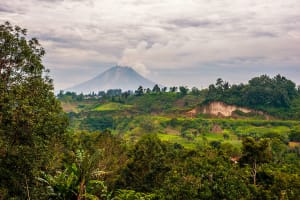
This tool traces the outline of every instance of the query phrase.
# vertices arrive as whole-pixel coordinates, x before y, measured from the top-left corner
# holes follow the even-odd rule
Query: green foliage
[[[140,139],[134,147],[130,156],[130,160],[126,167],[123,171],[121,177],[119,181],[120,186],[129,189],[134,189],[141,192],[150,192],[154,189],[159,187],[162,183],[165,173],[170,169],[165,165],[166,159],[166,147],[159,139],[156,135],[150,134],[146,134]]]
[[[137,192],[133,190],[127,190],[121,189],[117,191],[113,199],[118,200],[150,200],[157,199],[155,194],[148,194],[140,192]]]
[[[82,101],[84,99],[84,95],[82,93],[78,95],[74,92],[67,92],[65,93],[61,90],[57,96],[58,99],[62,101],[68,102],[77,101]]]
[[[108,193],[113,192],[111,197],[117,199],[250,199],[274,199],[285,198],[296,199],[298,180],[297,175],[299,171],[299,156],[297,148],[292,149],[287,145],[289,134],[294,130],[298,130],[299,122],[283,120],[262,120],[256,116],[245,116],[241,119],[216,119],[203,117],[199,118],[191,118],[185,117],[184,113],[203,100],[195,95],[188,94],[182,97],[178,94],[164,92],[158,93],[149,92],[139,96],[129,96],[125,105],[131,105],[131,110],[106,111],[80,112],[77,117],[97,116],[113,118],[114,125],[111,130],[113,134],[123,137],[124,143],[113,143],[103,134],[90,133],[86,132],[76,140],[90,152],[94,149],[111,149],[101,158],[100,167],[105,166],[109,174],[103,177]],[[279,181],[290,181],[294,177],[293,186],[289,184],[280,185]],[[217,133],[212,133],[213,127],[217,124],[222,131]],[[253,136],[250,142],[246,142],[242,147],[242,140],[247,141],[247,136]],[[228,89],[226,85],[221,87],[224,82],[219,81],[219,88]],[[121,148],[122,144],[129,148]],[[157,133],[158,138],[151,133]],[[261,155],[256,152],[257,147]],[[104,104],[110,104],[109,100]],[[99,193],[95,196],[100,197]]]
[[[55,176],[49,175],[51,174],[42,173],[41,177],[37,179],[41,182],[41,183],[46,185],[47,187],[47,192],[46,190],[47,197],[51,198],[60,199],[75,199],[77,196],[77,194],[78,178],[76,174],[77,170],[75,163],[74,165],[69,166],[63,171],[58,172]]]
[[[175,87],[170,87],[169,90],[172,94],[173,93],[177,92],[177,89],[179,88]]]
[[[172,170],[167,175],[164,186],[161,188],[160,192],[164,194],[164,199],[235,199],[246,198],[249,194],[249,190],[246,185],[248,180],[244,176],[243,172],[224,159],[218,156],[214,150],[206,149],[203,152],[194,150],[190,151],[183,150],[177,153],[177,155],[173,161]]]
[[[248,137],[243,140],[243,149],[242,147],[243,154],[241,162],[253,164],[251,163],[255,162],[258,164],[258,163],[262,163],[270,161],[271,157],[269,146],[269,141],[265,139],[263,139],[257,142],[254,138]]]
[[[290,102],[296,95],[296,84],[291,81],[286,79],[286,78],[279,75],[276,76],[272,79],[265,75],[262,76],[254,78],[249,81],[249,85],[250,89],[248,90],[248,94],[246,94],[246,98],[251,98],[247,100],[250,102],[248,103],[255,105],[264,105],[268,106],[269,105],[273,106],[286,107],[290,106]]]
[[[34,190],[38,189],[35,178],[41,168],[46,168],[46,164],[51,154],[51,146],[54,141],[59,143],[64,133],[67,124],[67,120],[58,102],[53,93],[52,80],[47,76],[43,76],[49,71],[44,68],[41,60],[45,52],[36,38],[27,40],[26,31],[17,26],[13,27],[7,21],[4,25],[0,25],[0,137],[1,141],[0,152],[0,189],[5,188],[9,197],[14,197],[23,199],[29,198]]]
[[[93,178],[97,178],[106,172],[99,170],[97,165],[99,161],[101,152],[99,151],[94,152],[94,154],[90,155],[83,150],[77,149],[75,162],[70,165],[67,165],[64,171],[59,171],[53,176],[43,173],[43,177],[38,180],[47,185],[47,194],[48,198],[61,199],[73,199],[78,198],[80,199],[84,197],[88,199],[98,199],[96,195],[103,197],[108,195],[107,188],[104,184],[104,182]]]
[[[141,120],[140,125],[143,129],[145,133],[150,133],[154,131],[155,129],[155,125],[153,121],[153,119],[149,118],[151,119],[147,118],[142,118],[142,122]]]
[[[300,129],[294,129],[294,131],[293,129],[289,135],[289,140],[292,141],[296,142],[300,142]]]
[[[135,91],[135,95],[138,96],[142,96],[144,94],[144,90],[142,86],[139,86],[137,90]]]
[[[251,166],[251,175],[253,178],[253,184],[256,185],[257,168],[258,168],[260,164],[268,162],[270,162],[272,157],[269,141],[265,139],[263,139],[259,141],[255,141],[255,139],[250,137],[248,137],[243,140],[243,145],[242,152],[243,154],[241,160],[240,158],[241,164],[250,164]]]
[[[179,87],[180,95],[183,96],[187,95],[187,94],[189,90],[186,86],[181,86]]]
[[[95,108],[93,109],[96,111],[118,111],[131,108],[133,106],[127,105],[126,105],[118,103],[111,102],[111,103],[102,104],[98,106]]]
[[[271,78],[266,75],[261,75],[263,76],[253,78],[246,84],[234,85],[230,86],[226,81],[225,83],[222,79],[218,79],[216,85],[210,85],[208,89],[206,96],[206,102],[217,101],[221,101],[230,104],[248,107],[269,112],[270,113],[282,117],[286,118],[288,113],[292,111],[295,114],[287,117],[298,117],[297,111],[292,107],[299,106],[294,104],[294,100],[300,97],[297,93],[296,84],[291,81],[280,75]]]
[[[161,91],[159,86],[157,84],[153,87],[152,92],[155,93],[160,93],[160,91]]]
[[[107,129],[112,129],[114,124],[113,122],[113,118],[109,116],[102,116],[90,114],[84,119],[82,121],[80,125],[81,129],[84,130],[94,131],[101,130],[101,131]]]
[[[132,96],[128,98],[128,104],[133,105],[132,109],[136,109],[136,112],[141,112],[147,114],[147,113],[156,112],[166,112],[170,111],[173,107],[172,102],[176,101],[177,97],[176,94],[170,93],[148,93],[141,96],[136,97]]]
[[[243,119],[214,119],[202,115],[186,116],[187,111],[195,109],[204,102],[223,100],[230,104],[242,105],[266,111],[288,118],[299,118],[299,90],[295,92],[295,84],[280,75],[273,78],[266,76],[256,77],[250,80],[248,84],[231,85],[219,78],[215,84],[204,90],[192,89],[190,94],[187,87],[179,87],[179,94],[176,87],[171,87],[169,92],[157,85],[152,90],[139,87],[135,94],[123,93],[119,90],[112,90],[86,95],[60,91],[58,97],[71,112],[69,116],[72,121],[72,127],[66,132],[67,121],[53,92],[52,80],[43,76],[47,72],[40,61],[45,52],[35,39],[27,40],[26,31],[7,23],[0,26],[0,133],[0,199],[150,199],[298,199],[300,195],[300,169],[299,126],[299,121],[277,120],[262,120],[257,116],[240,112],[234,113]],[[216,125],[221,130],[215,131]]]
[[[191,89],[191,94],[197,96],[198,96],[202,93],[201,92],[198,88],[194,87]]]
[[[172,127],[176,127],[176,126],[180,125],[180,123],[178,119],[177,118],[173,118],[169,121],[169,125]]]

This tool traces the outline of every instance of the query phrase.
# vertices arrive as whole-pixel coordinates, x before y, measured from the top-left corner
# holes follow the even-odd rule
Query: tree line
[[[111,89],[106,91],[100,91],[97,93],[93,92],[89,94],[77,94],[74,92],[66,92],[62,91],[56,96],[60,99],[65,100],[78,100],[121,96],[126,98],[131,95],[136,96],[141,96],[147,94],[173,93],[177,93],[181,96],[190,95],[200,96],[201,95],[205,97],[205,104],[214,101],[221,101],[230,104],[242,106],[259,109],[260,108],[271,107],[275,107],[289,108],[296,97],[299,97],[300,91],[300,87],[297,88],[295,83],[285,77],[278,74],[272,78],[267,75],[261,75],[261,76],[252,78],[247,84],[230,84],[220,78],[217,79],[215,84],[212,84],[206,89],[199,90],[196,86],[190,89],[186,86],[180,86],[178,87],[174,86],[169,88],[165,87],[160,88],[157,84],[152,89],[148,88],[143,88],[143,86],[139,86],[135,91],[126,91],[124,92],[120,89]]]

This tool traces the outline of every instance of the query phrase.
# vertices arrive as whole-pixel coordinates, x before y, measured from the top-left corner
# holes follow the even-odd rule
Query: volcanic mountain
[[[150,88],[152,89],[155,84],[155,83],[145,78],[136,72],[136,71],[129,67],[117,66],[115,66],[100,74],[94,78],[80,84],[74,86],[70,88],[66,89],[66,91],[69,91],[78,93],[82,93],[86,94],[92,92],[105,91],[109,89],[122,89],[122,91],[135,90],[140,86],[144,88]]]

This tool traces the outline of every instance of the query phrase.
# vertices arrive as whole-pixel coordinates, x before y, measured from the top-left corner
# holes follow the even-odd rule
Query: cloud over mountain
[[[165,70],[191,70],[197,73],[213,65],[226,74],[228,67],[243,68],[252,68],[253,71],[272,72],[278,68],[287,74],[295,74],[295,67],[300,66],[300,15],[299,10],[300,4],[298,0],[273,1],[269,0],[222,0],[201,0],[197,1],[191,0],[154,0],[150,1],[142,0],[104,0],[100,1],[92,0],[26,0],[12,0],[0,2],[0,21],[8,20],[13,23],[29,29],[29,34],[40,39],[47,52],[45,59],[45,66],[51,69],[56,83],[56,87],[61,88],[73,85],[66,76],[61,74],[71,70],[74,72],[70,80],[83,81],[96,71],[102,70],[116,63],[130,65],[143,74],[155,74]],[[173,84],[173,82],[164,82],[169,78],[156,77],[165,84]],[[248,73],[240,71],[240,77],[248,78]],[[174,75],[172,79],[183,80],[180,75]],[[210,78],[216,79],[217,73]],[[75,74],[78,70],[82,74]],[[258,57],[262,59],[252,59]],[[299,83],[299,78],[295,79]]]

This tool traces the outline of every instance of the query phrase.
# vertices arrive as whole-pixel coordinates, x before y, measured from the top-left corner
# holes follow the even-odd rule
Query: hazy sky
[[[163,85],[181,85],[205,87],[220,77],[232,83],[246,82],[249,78],[263,74],[275,75],[280,73],[300,85],[300,0],[295,0],[0,0],[0,22],[8,21],[29,30],[29,35],[38,38],[45,49],[47,53],[43,61],[45,66],[51,70],[50,75],[54,80],[56,90],[63,89],[93,77],[116,64],[131,66],[148,78]]]

